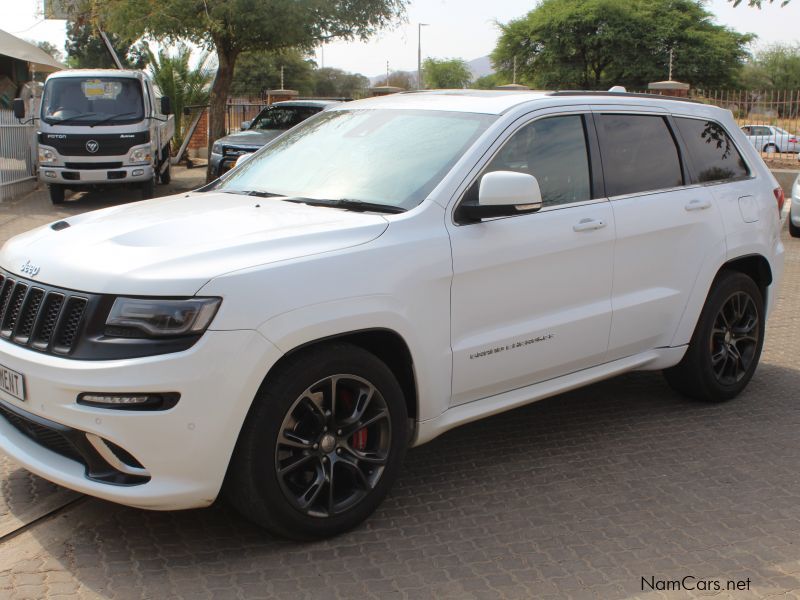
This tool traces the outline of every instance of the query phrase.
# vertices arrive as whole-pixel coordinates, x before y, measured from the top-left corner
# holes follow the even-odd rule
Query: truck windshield
[[[42,103],[42,119],[49,124],[90,125],[114,125],[140,122],[144,117],[144,108],[142,94],[142,85],[138,79],[114,77],[64,77],[51,79],[46,83]]]
[[[492,115],[431,110],[355,109],[324,111],[283,135],[212,188],[219,191],[269,196],[286,196],[297,199],[351,205],[356,202],[406,209],[412,208],[424,200],[465,152],[496,118]]]

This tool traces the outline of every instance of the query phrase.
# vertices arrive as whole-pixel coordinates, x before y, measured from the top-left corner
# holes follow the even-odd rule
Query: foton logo
[[[99,148],[99,144],[97,141],[93,140],[88,140],[85,145],[86,149],[88,152],[93,154],[97,152]]]
[[[40,267],[35,265],[31,264],[29,260],[24,264],[23,264],[20,270],[22,274],[27,274],[33,277],[37,275],[40,271]]]

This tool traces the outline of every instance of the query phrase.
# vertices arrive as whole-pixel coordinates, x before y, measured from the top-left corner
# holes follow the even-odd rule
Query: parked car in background
[[[310,117],[340,102],[335,100],[294,100],[275,103],[265,108],[251,121],[242,121],[240,132],[228,135],[216,141],[213,145],[210,159],[213,174],[217,177],[232,169],[239,157],[256,151],[286,131]]]
[[[330,536],[355,527],[377,508],[399,474],[407,447],[421,445],[457,426],[631,370],[663,370],[672,388],[701,402],[730,401],[746,387],[758,366],[767,320],[783,274],[783,190],[725,109],[665,97],[619,93],[456,91],[402,93],[337,105],[290,130],[231,172],[198,191],[63,218],[8,240],[0,254],[0,451],[41,476],[74,490],[131,506],[165,510],[209,506],[222,490],[243,515],[279,535],[303,539]]]
[[[789,225],[789,229],[791,236],[796,238],[800,237],[800,176],[799,174],[794,183],[792,188],[790,212]]]
[[[765,152],[800,152],[800,136],[791,133],[781,128],[775,126],[759,125],[746,125],[741,128],[750,143],[758,150]]]

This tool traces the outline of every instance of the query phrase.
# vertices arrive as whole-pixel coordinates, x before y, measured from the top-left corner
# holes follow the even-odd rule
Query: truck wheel
[[[166,185],[170,183],[171,179],[171,165],[170,161],[171,155],[171,145],[169,142],[165,147],[162,152],[162,161],[166,161],[166,168],[160,174],[159,179],[160,183]]]
[[[141,198],[146,200],[147,199],[152,199],[155,194],[155,175],[151,179],[141,184]]]
[[[49,184],[48,186],[49,196],[52,204],[55,205],[62,204],[65,200],[65,187],[61,185],[55,184]]]
[[[751,278],[739,272],[727,271],[720,275],[710,293],[701,314],[686,353],[678,365],[664,371],[667,382],[677,391],[693,399],[708,402],[720,402],[732,399],[744,389],[754,374],[760,357],[763,343],[765,322],[764,315],[764,301],[761,291]]]
[[[382,501],[399,472],[406,449],[407,436],[407,413],[403,393],[391,370],[373,354],[351,344],[332,343],[302,351],[281,366],[259,390],[241,432],[231,463],[225,487],[227,497],[243,515],[276,535],[299,540],[308,540],[333,536],[355,527],[367,518]]]

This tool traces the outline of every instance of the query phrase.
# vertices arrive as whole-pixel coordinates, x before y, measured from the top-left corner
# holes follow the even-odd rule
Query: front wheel
[[[779,152],[779,150],[775,144],[771,143],[768,144],[763,147],[763,151],[766,153],[772,153]]]
[[[155,194],[155,174],[152,178],[140,184],[140,195],[143,200],[152,199]]]
[[[320,346],[298,354],[272,375],[259,391],[241,432],[226,483],[227,496],[243,515],[276,535],[301,540],[324,538],[344,532],[365,520],[380,504],[400,470],[407,443],[407,412],[402,390],[390,369],[374,355],[356,346],[336,343]]]
[[[52,204],[55,205],[62,204],[65,200],[65,188],[63,185],[55,184],[49,184],[48,187],[49,196]]]
[[[788,221],[789,221],[789,232],[791,236],[796,238],[800,238],[800,227],[796,226],[792,221],[791,216],[790,214]]]
[[[162,152],[162,158],[166,163],[166,168],[160,172],[159,178],[159,182],[164,185],[170,184],[171,180],[171,146],[169,142],[165,147]]]
[[[709,402],[721,402],[734,398],[745,388],[755,372],[762,349],[765,325],[764,310],[764,299],[761,291],[751,278],[739,272],[727,271],[718,277],[702,311],[685,356],[677,366],[665,370],[664,374],[671,387],[694,399]]]

